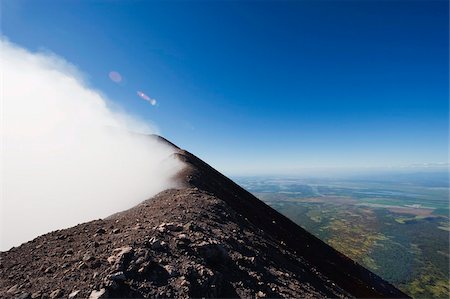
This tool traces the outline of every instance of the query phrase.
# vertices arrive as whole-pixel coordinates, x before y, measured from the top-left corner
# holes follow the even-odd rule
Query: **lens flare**
[[[109,71],[109,76],[110,80],[116,83],[120,83],[122,81],[122,77],[119,73],[115,71],[111,71],[110,73]]]
[[[141,91],[137,91],[137,95],[143,99],[143,100],[147,101],[153,106],[157,105],[156,104],[156,99],[151,98]]]

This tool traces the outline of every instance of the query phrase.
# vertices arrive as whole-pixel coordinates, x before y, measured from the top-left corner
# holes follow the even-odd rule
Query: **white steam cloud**
[[[174,149],[147,136],[128,132],[151,133],[155,130],[123,113],[114,112],[107,106],[105,98],[98,92],[87,87],[80,78],[75,67],[54,55],[30,52],[2,39],[1,44],[1,68],[3,89],[1,96],[2,112],[1,217],[1,239],[0,250],[6,250],[47,232],[106,216],[131,207],[165,189],[176,186],[171,179],[182,166],[172,155]]]

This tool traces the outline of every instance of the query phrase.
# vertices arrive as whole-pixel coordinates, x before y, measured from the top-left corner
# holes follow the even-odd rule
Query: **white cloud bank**
[[[165,189],[175,185],[171,178],[181,168],[181,162],[171,157],[173,149],[148,137],[127,132],[151,133],[155,131],[123,113],[114,112],[107,107],[105,98],[98,92],[87,87],[81,80],[75,67],[54,55],[30,52],[2,39],[1,44],[1,55],[2,91],[1,98],[2,138],[1,191],[1,227],[0,250],[7,250],[44,233],[106,216],[131,207]]]

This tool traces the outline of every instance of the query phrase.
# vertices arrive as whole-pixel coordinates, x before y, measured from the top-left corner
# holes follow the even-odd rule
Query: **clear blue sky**
[[[448,123],[448,65],[448,1],[331,1],[227,2],[67,1],[2,1],[2,33],[13,42],[30,50],[47,49],[65,58],[86,74],[90,85],[100,90],[126,111],[156,124],[164,136],[228,174],[290,172],[307,167],[341,167],[401,165],[447,161]],[[154,107],[136,97],[136,90],[142,90],[158,100],[158,105]],[[124,84],[115,84],[107,78],[110,70],[120,71],[125,80]]]

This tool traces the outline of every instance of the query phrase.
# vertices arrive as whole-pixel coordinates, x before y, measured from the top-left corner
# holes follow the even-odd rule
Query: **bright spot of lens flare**
[[[157,105],[156,104],[156,99],[151,98],[141,91],[137,91],[137,95],[143,99],[144,100],[148,102],[153,106]]]

